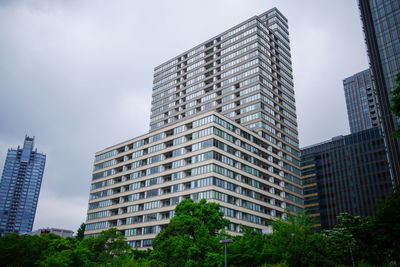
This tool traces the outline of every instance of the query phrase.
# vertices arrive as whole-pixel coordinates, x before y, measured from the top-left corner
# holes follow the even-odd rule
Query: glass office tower
[[[392,183],[383,138],[379,126],[344,136],[336,137],[329,141],[307,147],[301,150],[302,171],[304,187],[305,208],[309,210],[311,216],[317,219],[316,229],[332,229],[336,223],[336,216],[343,212],[347,212],[353,215],[366,216],[375,216],[377,200],[384,198],[392,193]]]
[[[359,0],[359,6],[361,14],[370,63],[373,74],[379,106],[382,126],[388,153],[391,170],[394,183],[399,184],[400,180],[400,140],[392,137],[392,133],[400,124],[399,118],[395,118],[390,111],[390,91],[395,88],[395,79],[400,70],[400,4],[398,0]]]
[[[9,149],[7,155],[0,184],[0,234],[16,233],[23,234],[32,231],[32,230],[42,179],[46,158],[44,154],[38,153],[36,148],[34,151],[34,138],[26,136],[24,143],[23,148]]]
[[[87,218],[85,235],[95,235],[110,227],[116,227],[123,231],[132,247],[149,247],[154,238],[168,223],[174,212],[175,205],[183,199],[191,198],[197,200],[204,198],[219,203],[224,214],[232,222],[227,230],[237,234],[242,224],[260,231],[267,230],[269,221],[286,216],[286,208],[293,212],[303,211],[303,202],[299,166],[298,137],[287,20],[275,7],[259,16],[255,16],[175,57],[155,68],[149,133],[97,152],[95,158]]]
[[[343,83],[345,95],[349,124],[351,133],[354,133],[363,130],[379,126],[379,120],[377,107],[377,103],[373,86],[371,74],[369,69],[367,69],[343,80]]]

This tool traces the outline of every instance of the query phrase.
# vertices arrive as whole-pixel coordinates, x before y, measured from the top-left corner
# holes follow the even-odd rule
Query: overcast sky
[[[47,159],[34,227],[60,227],[76,231],[81,222],[85,221],[94,153],[107,147],[146,133],[149,129],[152,77],[154,67],[243,21],[275,6],[289,19],[289,24],[300,141],[301,147],[324,141],[338,135],[349,133],[347,116],[342,83],[343,79],[367,68],[368,64],[358,8],[355,0],[314,0],[258,1],[254,0],[148,1],[69,0],[61,1],[12,1],[0,0],[0,165],[2,169],[7,150],[22,145],[25,134],[36,137],[36,148],[47,155]]]

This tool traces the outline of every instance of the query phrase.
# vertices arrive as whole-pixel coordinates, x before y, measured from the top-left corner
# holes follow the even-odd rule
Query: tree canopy
[[[228,255],[231,266],[260,266],[264,265],[313,266],[319,265],[328,266],[332,265],[327,248],[327,241],[324,236],[312,230],[314,222],[308,215],[300,214],[296,216],[288,215],[288,220],[280,219],[271,223],[274,231],[270,234],[265,234],[246,227],[242,228],[243,235],[233,237],[233,243],[229,244],[228,249],[229,253]]]
[[[0,237],[0,261],[2,266],[97,266],[140,266],[135,264],[141,263],[141,266],[150,266],[148,261],[140,260],[135,260],[135,255],[130,247],[125,241],[124,237],[116,228],[110,228],[96,237],[88,237],[82,240],[70,237],[65,238],[52,234],[44,234],[37,236],[11,234]]]
[[[82,223],[78,229],[77,231],[76,238],[81,241],[81,239],[82,241],[84,237],[84,233],[86,228],[86,224],[84,223]]]
[[[153,250],[133,250],[126,242],[124,235],[115,228],[108,229],[97,236],[89,236],[81,240],[78,236],[65,238],[50,234],[34,236],[11,234],[0,237],[0,261],[2,266],[138,266],[146,267],[155,266],[224,266],[224,246],[218,242],[222,239],[229,238],[234,241],[227,245],[229,266],[359,266],[363,265],[386,266],[394,262],[400,262],[400,213],[396,212],[400,209],[400,194],[398,189],[394,194],[380,203],[376,217],[358,217],[346,213],[338,215],[336,227],[332,230],[321,233],[313,231],[314,220],[306,214],[288,215],[287,220],[282,219],[271,221],[272,233],[267,234],[242,226],[242,235],[230,236],[224,229],[230,222],[223,217],[218,204],[202,200],[197,203],[189,199],[180,202],[175,209],[175,215],[166,228],[157,235],[153,242]]]
[[[376,230],[375,235],[377,239],[378,244],[385,256],[391,261],[400,262],[400,195],[400,186],[397,186],[392,195],[387,197],[384,201],[379,202],[378,209],[375,221],[376,226]]]
[[[400,117],[400,73],[398,73],[396,78],[395,81],[396,87],[390,92],[392,96],[391,101],[391,106],[390,108],[394,115],[395,115],[398,117]],[[400,128],[397,128],[393,133],[393,135],[395,138],[399,138],[400,136]]]
[[[175,210],[175,215],[165,229],[157,235],[153,242],[153,250],[154,248],[153,258],[170,266],[212,266],[219,265],[223,259],[221,252],[221,246],[219,243],[224,227],[228,225],[229,221],[223,218],[223,214],[219,210],[219,205],[211,202],[207,203],[205,198],[196,203],[191,199],[180,201]]]

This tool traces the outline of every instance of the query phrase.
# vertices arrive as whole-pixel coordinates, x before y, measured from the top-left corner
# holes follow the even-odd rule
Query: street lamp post
[[[230,243],[234,241],[231,239],[224,239],[226,240],[221,240],[219,241],[220,243],[225,245],[225,267],[227,267],[227,243]]]

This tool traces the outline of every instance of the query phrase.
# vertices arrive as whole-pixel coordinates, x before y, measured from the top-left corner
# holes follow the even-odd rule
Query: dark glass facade
[[[23,234],[32,231],[33,224],[39,195],[45,163],[46,156],[34,150],[34,138],[27,137],[26,135],[23,148],[9,149],[7,155],[2,175],[0,186],[0,235],[11,233]]]
[[[368,52],[374,80],[377,89],[376,92],[378,100],[383,131],[392,173],[392,177],[395,183],[399,185],[400,177],[400,140],[392,137],[392,133],[396,126],[400,124],[399,118],[394,117],[390,111],[390,100],[391,96],[389,92],[394,89],[395,85],[394,83],[396,76],[400,71],[400,0],[359,0],[359,5]]]
[[[336,223],[336,216],[343,212],[347,212],[353,215],[366,216],[371,216],[375,215],[375,206],[378,199],[383,199],[387,195],[392,193],[392,186],[388,162],[384,144],[384,140],[380,132],[380,128],[377,127],[345,136],[336,137],[329,141],[301,149],[302,173],[305,202],[305,208],[309,210],[311,215],[317,218],[318,224],[315,226],[321,229],[330,229],[334,227]]]
[[[379,121],[377,107],[377,103],[371,77],[370,71],[371,70],[367,69],[343,80],[343,83],[345,95],[350,129],[351,133],[353,133],[378,126],[379,126]]]

